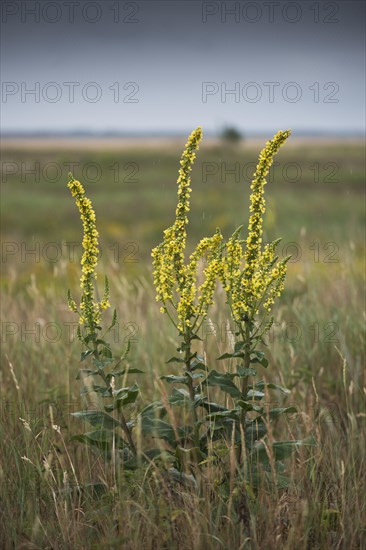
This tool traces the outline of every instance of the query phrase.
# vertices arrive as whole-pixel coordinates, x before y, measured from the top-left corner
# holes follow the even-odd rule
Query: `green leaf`
[[[255,388],[259,390],[263,390],[266,386],[267,387],[271,389],[275,389],[280,391],[285,394],[289,394],[292,393],[288,389],[281,386],[273,383],[269,383],[262,381],[260,381],[254,385],[254,389]]]
[[[210,413],[221,411],[225,411],[229,410],[225,407],[221,405],[207,401],[207,399],[205,400],[201,400],[199,404],[201,406],[207,410]]]
[[[87,357],[93,354],[93,350],[87,350],[81,353],[81,357],[80,361],[84,361]]]
[[[260,473],[254,468],[249,474],[246,480],[249,486],[255,488],[259,488],[263,484],[263,480],[267,484],[269,488],[273,488],[274,483],[278,489],[284,489],[288,487],[292,483],[291,479],[277,472],[274,473],[265,471]]]
[[[101,370],[105,369],[105,367],[113,363],[113,358],[105,358],[104,357],[97,359],[98,358],[93,358],[93,365],[97,367],[100,371]]]
[[[188,379],[186,375],[185,376],[165,375],[163,376],[162,376],[159,378],[166,381],[169,383],[179,383],[186,384],[188,383]]]
[[[119,374],[123,374],[127,373],[127,374],[131,373],[142,374],[146,372],[142,370],[137,368],[126,368],[119,372]]]
[[[247,368],[241,365],[238,365],[237,367],[237,371],[235,374],[235,376],[237,376],[241,378],[246,378],[250,376],[254,376],[258,373],[257,372],[255,369],[248,367],[250,368]]]
[[[172,425],[158,418],[144,417],[141,424],[143,434],[148,435],[154,438],[164,439],[174,447],[177,442],[175,433]],[[187,429],[180,428],[180,435],[178,431],[178,437],[184,437]]]
[[[126,374],[140,374],[145,372],[137,368],[124,368],[124,369],[113,371],[107,374],[106,377],[109,381],[113,377],[115,377],[122,376]]]
[[[160,418],[156,417],[157,410],[154,404],[150,404],[140,413],[142,433],[147,436],[166,440],[171,446],[175,447],[177,444],[177,438],[173,426]],[[187,437],[192,430],[193,429],[189,426],[177,428],[178,439],[183,439]],[[158,403],[159,409],[160,407],[159,401]]]
[[[254,351],[251,351],[251,355],[254,355],[255,360],[252,360],[251,358],[251,362],[257,362],[262,359],[265,355],[264,352],[256,350],[252,350]]]
[[[205,376],[205,374],[201,372],[194,373],[188,372],[185,374],[190,377],[193,380],[206,377]]]
[[[91,333],[93,334],[87,334],[89,335],[85,336],[84,341],[87,345],[90,341],[92,341],[96,338],[97,334],[95,333]]]
[[[266,426],[264,422],[261,418],[256,418],[256,419],[246,422],[245,429],[245,439],[247,447],[251,449],[254,444],[254,442],[260,439],[266,435],[267,431]]]
[[[120,448],[127,446],[127,443],[117,434],[107,430],[101,429],[90,432],[73,436],[69,439],[81,442],[90,446],[94,446],[100,449],[107,450],[111,449],[113,445],[113,437],[115,447]]]
[[[243,400],[238,400],[237,403],[242,409],[246,412],[254,411],[260,413],[261,415],[263,411],[263,407],[261,407],[252,402],[247,402]]]
[[[239,398],[242,395],[240,391],[232,380],[233,375],[230,373],[220,373],[213,369],[208,375],[205,382],[209,386],[218,386],[223,391],[235,398]]]
[[[141,412],[141,416],[145,415],[146,416],[153,416],[153,418],[156,414],[159,410],[161,414],[162,415],[166,414],[166,412],[164,404],[160,401],[155,401],[145,406]]]
[[[114,400],[117,401],[119,406],[122,407],[135,402],[138,396],[139,392],[139,388],[136,383],[132,386],[128,388],[123,388],[116,390],[113,394]]]
[[[175,357],[175,356],[171,358],[167,361],[166,360],[166,364],[173,363],[183,363],[185,362],[183,358]]]
[[[290,478],[284,475],[277,473],[275,475],[275,480],[276,486],[280,489],[285,489],[289,487],[291,485],[292,481]],[[271,485],[273,483],[272,476],[271,474],[267,473],[266,472],[267,480]]]
[[[236,357],[244,357],[250,349],[250,344],[243,341],[236,341],[234,345],[234,351],[233,356]]]
[[[224,354],[220,356],[216,359],[221,360],[232,358],[233,358],[234,355],[230,353],[224,353]]]
[[[112,430],[122,425],[115,419],[111,416],[103,412],[99,411],[78,411],[80,412],[70,413],[75,417],[88,422],[93,426],[100,427],[105,429]]]
[[[213,413],[210,414],[206,416],[206,420],[213,421],[223,419],[231,419],[236,421],[239,422],[239,417],[240,411],[233,409],[231,410],[221,411]]]
[[[174,462],[175,458],[173,453],[171,451],[160,449],[162,448],[154,448],[146,450],[143,454],[149,460],[155,461],[156,460],[160,460],[164,462],[164,463],[169,462]]]
[[[189,392],[184,389],[180,389],[174,388],[172,394],[169,398],[168,400],[171,405],[173,405],[180,406],[185,405],[190,401],[190,397]]]
[[[177,348],[177,351],[185,351],[189,349],[190,349],[190,344],[188,343],[182,342],[181,346]]]
[[[96,342],[97,345],[102,345],[109,349],[110,349],[110,345],[109,343],[102,339],[97,339]]]
[[[198,486],[196,481],[193,475],[189,475],[184,473],[179,472],[177,469],[173,468],[169,468],[167,471],[168,476],[174,481],[177,482],[186,487],[189,487],[194,489],[198,489]]]
[[[107,358],[112,359],[113,357],[111,349],[108,347],[103,347],[100,355]]]
[[[192,372],[199,369],[202,370],[208,370],[206,365],[205,364],[201,359],[202,358],[192,359],[190,366]]]
[[[262,392],[257,390],[250,389],[247,391],[246,398],[250,398],[259,400],[263,398],[266,395]]]
[[[298,413],[296,407],[290,406],[288,407],[282,407],[274,408],[269,411],[269,416],[271,419],[275,419],[279,417],[282,414]]]
[[[111,390],[105,386],[102,386],[94,384],[90,388],[86,386],[81,389],[80,395],[86,395],[89,393],[95,392],[98,393],[104,397],[111,397]]]
[[[283,460],[288,457],[297,449],[303,446],[316,446],[316,441],[312,436],[303,440],[295,440],[291,441],[275,442],[272,446],[275,461],[279,461]],[[255,453],[256,457],[263,463],[269,463],[269,459],[263,442],[258,442],[254,447],[252,453]]]
[[[257,363],[261,364],[264,368],[267,368],[269,363],[265,356],[264,352],[263,352],[255,350],[250,353],[254,356],[250,361],[252,363]]]

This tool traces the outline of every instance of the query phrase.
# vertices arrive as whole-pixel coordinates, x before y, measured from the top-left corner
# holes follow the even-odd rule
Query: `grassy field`
[[[146,372],[138,381],[142,395],[130,412],[133,418],[145,402],[170,390],[158,378],[173,368],[164,364],[175,352],[177,337],[155,300],[151,272],[151,251],[175,217],[177,169],[184,141],[91,147],[82,143],[45,143],[41,146],[6,144],[3,149],[1,218],[2,224],[0,442],[0,548],[8,549],[128,548],[231,549],[235,548],[366,549],[366,432],[365,305],[364,282],[365,259],[364,148],[359,141],[292,140],[279,154],[266,190],[268,208],[265,221],[265,241],[282,236],[280,255],[291,254],[285,292],[274,312],[276,323],[268,338],[270,365],[264,376],[292,390],[283,403],[296,405],[298,412],[278,425],[273,438],[298,439],[313,435],[318,445],[296,451],[286,463],[287,474],[293,481],[287,489],[278,487],[249,494],[249,519],[246,523],[235,508],[235,495],[223,495],[214,466],[208,465],[196,489],[171,483],[158,469],[127,471],[117,461],[107,462],[70,437],[82,431],[81,423],[69,414],[82,407],[77,376],[81,347],[74,333],[76,320],[65,304],[67,287],[76,293],[79,285],[82,230],[79,216],[66,184],[69,167],[86,188],[96,211],[102,251],[98,272],[110,277],[112,306],[116,306],[120,320],[112,337],[117,354],[131,338],[132,345],[127,363]],[[188,246],[192,249],[201,237],[212,234],[218,225],[227,238],[239,224],[247,224],[249,185],[261,144],[248,141],[237,147],[203,141],[193,172],[193,187]],[[219,289],[210,324],[203,325],[198,349],[205,354],[210,368],[223,368],[216,358],[227,350],[228,334],[222,294]],[[69,489],[83,485],[83,493]]]

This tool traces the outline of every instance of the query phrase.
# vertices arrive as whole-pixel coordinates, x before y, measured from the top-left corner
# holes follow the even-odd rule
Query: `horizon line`
[[[190,134],[192,130],[113,130],[109,129],[101,130],[88,130],[80,128],[58,130],[36,129],[27,130],[23,129],[18,129],[14,130],[6,129],[0,131],[0,138],[7,138],[66,137],[101,138],[101,137],[132,138],[161,137],[185,137]],[[334,137],[338,136],[345,137],[365,137],[365,130],[357,129],[320,129],[292,128],[293,136],[306,137]],[[241,135],[242,139],[253,137],[262,137],[272,133],[274,129],[262,130],[243,130],[235,128]],[[221,137],[221,134],[224,129],[234,127],[230,125],[226,125],[219,130],[209,130],[205,131],[206,136],[211,137]]]

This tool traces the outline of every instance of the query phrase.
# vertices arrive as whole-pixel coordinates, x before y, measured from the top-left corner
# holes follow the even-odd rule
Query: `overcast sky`
[[[322,131],[362,131],[365,119],[365,2],[267,1],[238,2],[160,1],[40,1],[18,1],[2,2],[1,76],[2,82],[1,110],[3,131],[30,130],[66,130],[70,129],[132,131],[187,131],[201,123],[207,131],[215,131],[224,125],[235,125],[246,133],[287,128]]]

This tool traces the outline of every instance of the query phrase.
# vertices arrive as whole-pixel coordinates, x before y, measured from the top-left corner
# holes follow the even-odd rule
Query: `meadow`
[[[80,344],[76,336],[77,319],[67,306],[66,289],[77,295],[79,286],[82,230],[78,213],[66,185],[69,169],[84,186],[96,212],[101,249],[98,273],[109,277],[111,299],[120,319],[109,337],[117,354],[131,341],[127,364],[144,371],[144,376],[135,375],[141,393],[128,412],[133,418],[149,400],[167,398],[170,387],[158,378],[176,368],[165,363],[176,352],[177,336],[156,302],[152,279],[151,252],[175,217],[177,171],[184,140],[120,143],[66,142],[34,144],[4,143],[2,165],[1,235],[2,239],[0,415],[0,547],[6,549],[139,548],[216,549],[251,548],[366,549],[366,426],[365,309],[364,276],[365,266],[364,147],[358,140],[291,139],[276,158],[266,190],[267,206],[264,228],[265,242],[281,236],[280,257],[291,254],[285,290],[274,309],[275,323],[267,336],[269,367],[260,376],[291,389],[291,394],[276,396],[278,406],[295,406],[297,410],[275,426],[271,437],[292,440],[314,437],[316,445],[298,448],[285,462],[285,473],[292,480],[286,487],[278,484],[248,492],[248,508],[238,512],[236,488],[221,481],[213,464],[208,464],[197,486],[167,478],[158,467],[127,469],[117,458],[107,461],[73,437],[82,432],[82,422],[69,414],[82,408],[79,379]],[[192,199],[188,237],[188,249],[219,226],[225,238],[248,219],[249,186],[263,140],[249,140],[238,146],[211,140],[203,141],[192,174]],[[215,304],[202,328],[197,348],[212,368],[223,368],[217,357],[228,350],[230,321],[225,313],[223,292],[218,288]]]

